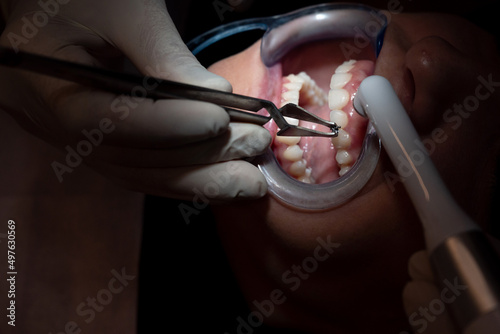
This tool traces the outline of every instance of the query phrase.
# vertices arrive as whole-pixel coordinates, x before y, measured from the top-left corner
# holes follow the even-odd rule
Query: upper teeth
[[[348,151],[351,145],[351,135],[344,129],[348,124],[349,119],[346,113],[342,109],[350,102],[350,94],[344,87],[352,78],[352,74],[348,72],[355,66],[356,60],[349,60],[338,66],[331,78],[330,85],[330,90],[328,95],[324,94],[320,87],[304,71],[296,75],[292,74],[287,76],[283,85],[286,91],[282,93],[282,97],[281,106],[290,103],[299,104],[299,100],[303,102],[302,104],[309,103],[320,106],[327,103],[330,109],[330,120],[334,122],[341,127],[338,136],[332,139],[332,144],[337,149],[336,160],[340,168],[339,176],[341,176],[349,170],[353,162],[353,158]],[[292,162],[288,171],[288,173],[303,182],[312,183],[311,168],[307,166],[307,161],[303,158],[304,152],[298,145],[301,139],[300,137],[288,137],[276,136],[276,140],[289,146],[280,153],[280,158]],[[286,117],[284,118],[291,124],[298,125],[299,120]]]
[[[332,110],[330,113],[330,121],[334,122],[339,126],[342,128],[344,128],[346,127],[348,123],[348,119],[347,115],[344,111],[340,110]]]
[[[330,89],[329,94],[329,99],[328,101],[330,110],[334,110],[341,109],[345,107],[349,101],[350,96],[349,95],[348,91],[344,89]]]
[[[356,61],[354,60],[349,60],[338,66],[331,78],[329,96],[329,106],[331,110],[330,115],[330,120],[334,122],[341,127],[337,137],[332,138],[332,144],[337,149],[336,160],[340,168],[339,175],[342,176],[349,170],[353,162],[351,154],[347,151],[351,145],[351,135],[344,129],[348,124],[348,118],[347,113],[342,110],[348,103],[350,99],[350,96],[348,91],[344,89],[345,85],[352,79],[352,74],[348,72],[354,68]]]
[[[350,60],[345,62],[336,68],[335,73],[346,73],[353,69],[356,62],[357,61],[352,59]]]
[[[351,79],[353,74],[349,73],[337,73],[331,76],[330,89],[340,89],[344,87]]]

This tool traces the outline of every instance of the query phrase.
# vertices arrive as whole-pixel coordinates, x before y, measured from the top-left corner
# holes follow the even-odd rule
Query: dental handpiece
[[[380,76],[370,76],[362,82],[354,99],[354,107],[360,115],[369,118],[381,140],[383,146],[404,182],[403,183],[422,223],[427,250],[436,281],[440,286],[442,304],[446,304],[460,333],[469,334],[500,334],[500,259],[483,232],[456,203],[449,192],[424,147],[404,108],[388,80]]]

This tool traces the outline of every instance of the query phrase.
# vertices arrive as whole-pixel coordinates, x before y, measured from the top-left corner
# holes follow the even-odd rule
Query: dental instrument
[[[253,38],[256,32],[263,31],[261,38],[260,57],[263,64],[269,67],[279,62],[289,51],[298,46],[309,42],[322,40],[349,39],[365,43],[356,45],[360,48],[371,48],[376,58],[381,50],[388,21],[380,10],[363,4],[343,3],[326,3],[310,6],[284,14],[267,17],[250,18],[221,25],[198,36],[187,43],[188,47],[199,60],[207,66],[234,53],[233,43],[236,38],[239,42],[250,34]],[[372,125],[368,124],[359,157],[349,171],[338,179],[322,184],[310,184],[299,181],[286,173],[280,165],[271,148],[266,153],[251,160],[265,176],[270,194],[284,204],[303,210],[320,211],[343,205],[360,192],[370,179],[377,165],[381,148],[380,140]],[[250,46],[256,40],[251,40],[246,47]],[[232,53],[220,54],[230,49]],[[229,37],[234,38],[228,42]]]
[[[0,65],[9,66],[75,82],[87,86],[117,93],[130,95],[137,87],[143,87],[146,80],[153,79],[159,83],[157,87],[149,90],[143,88],[141,92],[147,97],[155,99],[172,98],[195,100],[213,103],[223,107],[229,114],[232,121],[252,123],[262,125],[273,119],[280,130],[277,134],[281,136],[306,136],[337,137],[339,128],[335,123],[323,119],[294,104],[290,103],[278,109],[271,101],[216,90],[162,79],[141,76],[129,73],[115,72],[25,52],[19,52],[0,46]],[[330,132],[324,132],[288,123],[285,117],[311,122],[329,128]],[[255,113],[265,108],[270,116],[259,115]]]
[[[452,285],[461,287],[459,296],[448,305],[458,329],[465,334],[487,334],[500,333],[500,259],[483,232],[456,203],[446,187],[423,145],[404,108],[388,80],[380,76],[370,76],[363,80],[354,98],[354,107],[360,115],[369,118],[392,162],[403,179],[403,183],[419,215],[424,231],[427,250],[437,281],[441,286],[440,292]],[[410,170],[403,173],[401,167],[403,163]]]

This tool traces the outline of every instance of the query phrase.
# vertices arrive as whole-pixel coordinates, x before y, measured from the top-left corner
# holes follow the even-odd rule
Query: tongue
[[[329,90],[325,88],[321,88],[304,72],[284,77],[281,104],[297,103],[309,111],[325,119],[330,119],[342,127],[338,137],[332,140],[328,138],[314,137],[293,138],[281,137],[275,137],[273,145],[274,153],[284,170],[292,176],[303,182],[319,184],[329,182],[338,178],[348,171],[359,156],[366,129],[367,121],[356,113],[352,104],[352,99],[362,80],[373,73],[374,65],[373,61],[363,60],[355,61],[351,60],[343,63],[331,72],[335,72],[331,77]],[[302,122],[299,125],[311,128],[313,124]]]

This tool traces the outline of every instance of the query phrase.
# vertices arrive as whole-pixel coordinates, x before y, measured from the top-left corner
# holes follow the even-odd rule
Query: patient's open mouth
[[[356,60],[352,59],[340,62],[338,57],[325,57],[331,49],[331,45],[324,43],[317,43],[313,46],[308,46],[309,62],[304,62],[304,57],[299,50],[289,55],[277,66],[281,71],[281,80],[276,80],[276,85],[281,85],[281,90],[273,89],[276,95],[273,99],[280,107],[287,103],[295,103],[323,118],[337,123],[341,128],[337,137],[332,139],[319,137],[286,137],[276,136],[276,126],[273,122],[266,126],[275,136],[272,148],[277,159],[284,171],[297,180],[307,183],[320,184],[329,182],[337,179],[349,171],[359,156],[366,131],[367,121],[356,113],[353,107],[352,100],[362,80],[373,73],[374,63],[372,59],[364,60]],[[300,125],[314,128],[314,124],[300,121]],[[286,119],[293,124],[299,124],[296,119]]]

